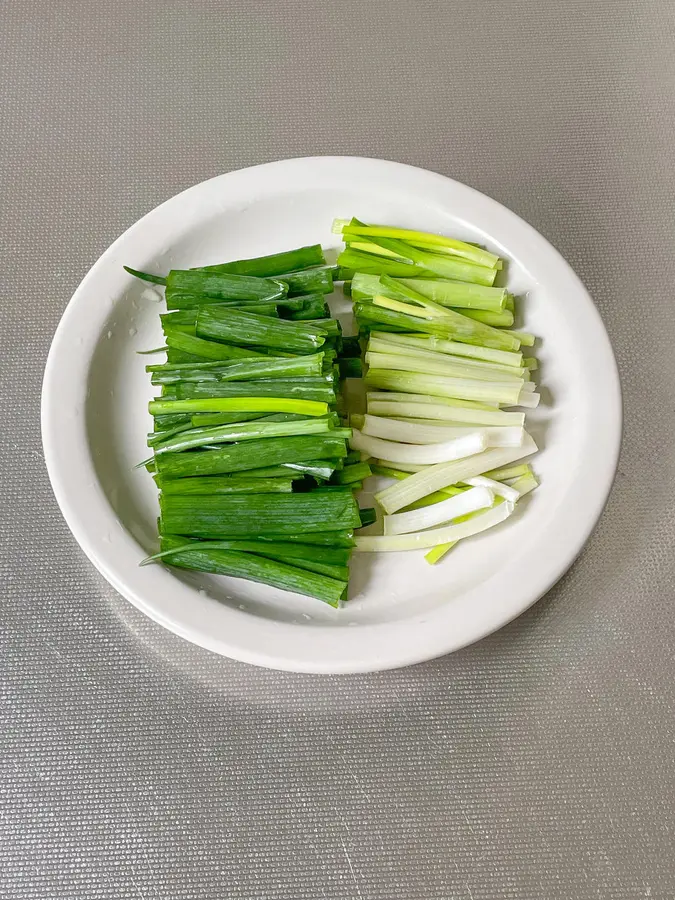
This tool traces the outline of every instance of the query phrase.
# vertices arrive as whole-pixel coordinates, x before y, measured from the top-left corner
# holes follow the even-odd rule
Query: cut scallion
[[[186,549],[183,539],[168,536],[161,539],[161,550],[175,550],[166,560],[171,565],[215,574],[228,575],[262,583],[317,598],[337,608],[346,593],[346,586],[344,582],[285,563],[254,554],[198,547]]]
[[[390,551],[400,551],[430,548],[442,543],[454,542],[479,533],[499,524],[511,515],[515,506],[507,502],[503,502],[475,516],[467,517],[467,521],[457,524],[452,524],[408,534],[385,536],[365,536],[356,538],[355,550],[361,552]]]
[[[358,508],[350,492],[323,494],[311,492],[304,494],[198,495],[160,494],[160,505],[163,534],[215,536],[224,532],[234,536],[253,537],[264,534],[309,534],[335,529],[348,529],[360,526]]]
[[[526,433],[524,439],[520,447],[491,448],[467,458],[433,465],[416,473],[412,477],[385,489],[377,494],[376,498],[386,513],[390,514],[396,512],[432,492],[482,474],[492,469],[503,466],[536,452],[537,447],[531,436]]]
[[[347,452],[344,438],[329,433],[318,435],[271,438],[230,445],[214,450],[195,451],[188,453],[167,453],[156,456],[157,471],[162,475],[172,478],[233,473],[254,469],[263,469],[274,466],[289,466],[311,461],[338,459],[343,458]]]

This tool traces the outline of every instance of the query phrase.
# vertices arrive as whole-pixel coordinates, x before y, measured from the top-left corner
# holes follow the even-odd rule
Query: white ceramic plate
[[[453,651],[488,634],[523,612],[558,580],[582,549],[604,506],[615,473],[621,430],[620,388],[614,358],[603,324],[587,292],[568,265],[542,236],[502,205],[463,185],[434,173],[394,163],[362,158],[318,157],[282,161],[221,175],[170,199],[136,223],[104,253],[78,287],[58,327],[47,362],[42,399],[42,427],[45,456],[54,491],[69,527],[91,561],[120,593],[164,627],[212,651],[254,664],[295,671],[333,673],[372,671],[415,663]],[[146,408],[152,393],[144,368],[149,359],[135,351],[162,345],[158,304],[141,298],[145,287],[123,271],[122,264],[158,272],[274,252],[314,242],[338,246],[331,229],[332,218],[353,216],[368,221],[385,222],[477,240],[509,261],[509,288],[523,296],[524,325],[543,339],[538,350],[544,404],[527,418],[542,450],[533,463],[542,483],[509,521],[483,535],[460,543],[439,566],[429,567],[421,553],[353,555],[350,602],[338,612],[314,600],[238,580],[137,564],[156,547],[157,496],[151,477],[132,466],[147,455],[145,436],[152,424]]]

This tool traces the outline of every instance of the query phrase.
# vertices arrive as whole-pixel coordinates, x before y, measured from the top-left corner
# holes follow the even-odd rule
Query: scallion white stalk
[[[394,463],[408,463],[428,465],[456,460],[482,453],[488,445],[486,434],[482,431],[474,431],[469,434],[446,442],[428,445],[419,445],[405,444],[371,437],[354,428],[350,442],[350,448],[368,453],[374,457],[384,457]]]
[[[494,495],[492,491],[484,487],[474,487],[469,490],[448,499],[417,509],[385,516],[384,521],[384,535],[400,535],[419,531],[452,521],[457,518],[479,510],[491,507],[494,501]]]
[[[520,428],[520,425],[493,426],[478,424],[480,425],[470,425],[459,421],[449,420],[439,420],[418,418],[395,416],[389,416],[386,418],[393,418],[399,421],[415,424],[419,426],[425,426],[446,427],[456,429],[475,430],[476,426],[489,432],[496,429],[511,428]],[[424,441],[428,443],[434,441]],[[357,424],[356,427],[361,427]]]
[[[382,417],[367,414],[363,417],[352,417],[352,425],[361,428],[363,434],[387,440],[413,444],[429,444],[440,443],[469,435],[475,432],[475,428],[463,426],[424,425],[415,420],[403,421],[399,419]],[[502,426],[481,428],[487,435],[488,447],[519,446],[523,439],[524,431],[522,427]]]
[[[521,495],[518,489],[509,486],[493,480],[484,476],[477,476],[472,478],[467,479],[464,483],[475,488],[485,488],[491,491],[494,495],[502,497],[505,500],[515,503]]]
[[[412,474],[420,472],[428,468],[428,466],[424,465],[408,463],[399,463],[383,459],[376,459],[376,464],[383,467],[390,468],[396,468],[401,471]]]
[[[424,393],[434,396],[517,405],[522,396],[521,387],[523,381],[505,382],[484,382],[473,379],[455,378],[436,373],[425,374],[424,364],[410,358],[384,354],[369,354],[367,358],[370,368],[366,376],[366,384],[370,386],[397,391],[407,391],[413,393]],[[528,404],[527,397],[533,396],[528,394],[524,405]]]
[[[410,315],[416,318],[429,319],[448,317],[452,315],[445,308],[430,301],[418,305],[397,300],[381,295],[376,295],[372,302],[377,306]]]
[[[401,346],[427,350],[481,360],[486,362],[506,365],[516,368],[521,368],[523,364],[523,356],[521,352],[500,350],[474,345],[470,345],[429,335],[421,335],[401,334],[390,332],[372,331],[370,336]]]
[[[510,488],[518,492],[519,497],[522,497],[538,487],[539,483],[537,479],[531,471],[530,471],[515,479],[512,479],[507,482]]]
[[[486,476],[493,480],[510,483],[511,480],[515,480],[525,475],[531,475],[532,471],[529,463],[514,465],[509,465],[491,470],[485,473]]]
[[[397,345],[371,336],[367,346],[366,363],[370,353],[395,355],[416,360],[420,363],[425,362],[429,364],[424,368],[414,369],[414,371],[436,372],[457,377],[472,378],[488,381],[511,381],[524,380],[524,375],[530,372],[523,367],[516,369],[515,367],[499,365],[421,349]]]
[[[525,421],[525,413],[505,412],[501,410],[475,409],[424,395],[396,393],[381,393],[371,392],[367,394],[367,411],[373,415],[428,419],[435,419],[441,422],[449,422],[480,426],[523,426]]]
[[[540,399],[540,394],[536,392],[527,390],[521,392],[516,403],[512,404],[508,403],[504,405],[514,405],[531,409],[535,408],[539,405]]]
[[[355,539],[355,551],[364,552],[389,551],[400,551],[431,548],[439,544],[444,544],[467,538],[491,528],[505,520],[513,512],[514,504],[507,502],[503,502],[460,523],[447,525],[409,534],[359,537]],[[406,485],[411,479],[399,483]]]
[[[435,491],[503,466],[532,454],[537,450],[536,442],[526,432],[521,446],[512,448],[492,448],[468,458],[451,462],[432,465],[409,478],[385,489],[376,495],[376,499],[386,513],[391,514]],[[377,453],[372,455],[387,460],[386,454]]]

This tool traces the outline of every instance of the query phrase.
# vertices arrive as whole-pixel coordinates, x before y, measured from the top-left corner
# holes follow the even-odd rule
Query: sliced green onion
[[[506,366],[520,370],[524,364],[522,353],[510,351],[502,351],[438,338],[433,335],[411,334],[371,331],[370,337],[403,348],[410,348],[415,350],[430,351],[448,355],[466,357],[473,361],[480,361],[488,364]]]
[[[182,539],[163,537],[161,543],[162,550],[172,550],[176,551],[166,559],[169,565],[216,574],[228,575],[262,583],[317,598],[336,608],[346,593],[346,583],[317,573],[311,573],[301,568],[253,554],[230,551],[186,548]]]
[[[524,425],[525,417],[523,413],[510,412],[506,413],[494,406],[469,400],[460,400],[443,397],[433,397],[427,394],[411,394],[394,391],[368,391],[366,398],[369,414],[383,416],[392,416],[399,418],[438,419],[438,421],[458,425]]]
[[[476,427],[431,425],[421,424],[419,420],[411,419],[407,421],[393,418],[385,418],[366,414],[361,428],[363,434],[386,440],[414,444],[426,444],[441,443],[476,432]],[[497,447],[510,446],[520,446],[524,437],[523,427],[498,426],[480,428],[487,436],[487,446]]]
[[[260,301],[281,299],[287,292],[287,286],[279,281],[242,275],[224,273],[218,274],[196,270],[171,270],[166,277],[166,289],[165,293],[167,309],[185,308],[185,306],[197,306],[205,302],[205,298],[212,298],[210,302],[220,299],[229,300]]]
[[[369,323],[372,330],[380,330],[383,324],[399,327],[408,332],[418,331],[446,339],[454,339],[455,341],[509,351],[518,350],[519,340],[506,331],[500,331],[473,320],[452,310],[447,310],[448,315],[442,318],[430,319],[421,319],[363,302],[354,304],[354,313],[360,324]]]
[[[389,250],[366,240],[349,240],[345,243],[348,249],[361,252],[367,254],[372,254],[379,257],[383,257],[401,262],[411,262],[401,257],[400,253]]]
[[[413,394],[406,392],[387,391],[383,392],[369,391],[366,395],[368,402],[373,401],[402,402],[408,403],[413,402],[429,405],[437,405],[490,412],[498,411],[498,405],[482,402],[452,398],[444,398],[422,394]],[[489,424],[517,424],[514,422],[501,422]]]
[[[439,544],[434,547],[425,554],[425,559],[428,563],[433,564],[437,562],[451,549],[456,545],[457,541],[454,540],[446,543]],[[472,519],[481,515],[481,511],[470,513],[455,520],[453,524],[458,524]],[[495,500],[495,505],[502,503],[503,499],[497,496]]]
[[[493,492],[484,487],[474,487],[469,490],[425,507],[390,515],[384,516],[384,535],[400,535],[419,531],[446,523],[466,514],[491,507],[494,501]]]
[[[333,225],[333,233],[349,236],[356,236],[360,235],[398,239],[415,244],[420,242],[424,245],[440,247],[479,265],[488,266],[493,266],[499,261],[499,257],[472,244],[441,235],[414,230],[398,228],[390,226],[357,224],[343,220],[335,219]]]
[[[325,547],[312,544],[303,544],[292,541],[236,540],[201,541],[190,539],[180,549],[184,551],[206,549],[218,549],[254,553],[305,567],[302,562],[309,563],[315,561],[332,567],[346,567],[351,554],[351,549],[347,547]],[[156,553],[142,561],[140,565],[143,566],[177,552],[176,547]]]
[[[221,308],[242,308],[248,312],[267,317],[279,318],[278,308],[279,300],[259,301],[231,300],[221,300],[197,294],[184,294],[175,292],[170,295],[171,310],[162,317],[162,329],[173,328],[184,330],[188,333],[194,333],[194,328],[199,307],[206,304],[211,305],[216,304]]]
[[[265,358],[265,354],[256,351],[207,340],[200,338],[195,335],[183,333],[175,329],[167,329],[165,333],[165,339],[168,347],[174,350],[188,353],[200,358],[214,360],[224,360],[250,358]]]
[[[429,348],[424,349],[402,345],[374,336],[379,333],[372,332],[370,336],[367,347],[368,352],[391,354],[421,360],[426,360],[438,367],[444,367],[442,372],[456,377],[464,377],[495,381],[524,379],[527,369],[503,365],[437,352]],[[399,335],[386,335],[388,336],[399,337]]]
[[[535,408],[539,405],[540,399],[540,395],[532,390],[533,389],[527,387],[527,383],[525,383],[516,402],[508,405],[515,405],[530,409]]]
[[[430,466],[422,471],[415,473],[412,477],[387,488],[377,494],[376,499],[386,513],[390,514],[395,512],[436,490],[482,474],[492,469],[503,466],[536,452],[537,446],[529,434],[525,433],[521,447],[491,448],[468,458]]]
[[[249,493],[292,493],[294,477],[290,475],[286,477],[258,478],[238,476],[208,476],[188,478],[167,479],[158,474],[155,478],[158,488],[168,494],[210,494]]]
[[[502,497],[505,500],[514,503],[519,499],[519,491],[509,486],[493,480],[484,476],[477,476],[472,478],[467,479],[464,483],[474,488],[485,488],[490,491],[496,496]]]
[[[341,327],[338,319],[326,318],[324,319],[320,319],[312,320],[312,325],[316,328],[320,330],[329,337],[338,337],[341,333]]]
[[[439,544],[429,550],[425,555],[425,560],[432,565],[440,561],[440,559],[456,545],[457,541],[453,541]]]
[[[405,288],[413,290],[419,295],[444,307],[482,309],[498,312],[506,307],[507,289],[459,282],[433,280],[432,278],[392,278],[388,285],[399,293]],[[354,276],[352,284],[352,295],[355,300],[369,299],[377,294],[385,292],[383,288],[384,284],[382,276],[358,272]]]
[[[155,445],[155,453],[176,452],[209,445],[268,438],[325,433],[332,429],[332,423],[324,418],[314,418],[297,421],[283,422],[264,422],[241,423],[205,428],[197,428],[174,435]]]
[[[289,272],[279,275],[277,279],[287,284],[289,297],[310,293],[331,294],[333,287],[332,266],[322,268],[314,268],[296,272]]]
[[[308,416],[322,416],[327,414],[328,408],[326,403],[315,401],[268,397],[233,397],[229,398],[218,398],[159,400],[150,401],[148,408],[151,415],[161,415],[177,413],[240,412],[283,412],[296,413]]]
[[[226,360],[221,366],[217,363],[185,364],[166,364],[159,366],[147,366],[146,371],[151,371],[153,384],[168,384],[180,381],[235,381],[304,376],[320,376],[323,368],[323,352],[309,355],[287,358],[267,357],[245,360]]]
[[[355,483],[360,482],[372,474],[370,467],[366,462],[359,462],[349,465],[347,465],[341,470],[335,473],[333,479],[337,485],[351,485]]]
[[[226,273],[251,276],[262,278],[280,276],[287,272],[302,270],[326,264],[321,244],[315,244],[266,256],[240,260],[197,268],[190,270],[195,272],[222,274]]]
[[[463,523],[446,525],[428,530],[409,534],[385,536],[369,536],[357,537],[355,550],[360,552],[391,551],[398,551],[431,548],[441,543],[456,542],[491,528],[505,520],[513,512],[514,504],[503,502],[486,511],[472,517]]]
[[[530,465],[526,463],[513,466],[505,466],[488,471],[484,473],[486,477],[496,481],[506,481],[510,479],[517,479],[524,475],[528,475],[532,473]]]
[[[452,314],[443,307],[432,306],[427,304],[421,305],[417,305],[392,299],[383,295],[375,295],[372,300],[374,305],[380,307],[404,314],[423,319],[432,320],[451,316]]]
[[[485,433],[481,431],[475,431],[469,434],[446,442],[428,445],[420,445],[404,444],[367,436],[355,429],[350,440],[350,447],[366,452],[372,457],[385,458],[395,463],[411,463],[423,465],[433,465],[439,463],[445,463],[482,453],[488,445]]]
[[[370,336],[365,359],[370,366],[372,354],[376,354],[390,357],[394,356],[399,357],[399,367],[406,365],[406,360],[410,360],[411,371],[418,371],[427,374],[439,374],[454,377],[475,379],[485,381],[508,381],[522,385],[524,369],[516,369],[506,366],[499,366],[475,360],[469,360],[432,351],[400,346]]]
[[[274,397],[282,399],[329,403],[335,403],[336,399],[333,376],[314,376],[282,379],[260,379],[248,382],[201,382],[197,383],[181,382],[171,386],[163,386],[163,399],[190,400],[250,398],[263,398]],[[274,410],[285,413],[292,410]]]
[[[533,334],[525,332],[505,329],[504,333],[516,339],[521,345],[531,347],[529,346],[534,346],[537,337]]]
[[[426,271],[442,277],[462,282],[468,282],[491,286],[494,281],[497,270],[491,267],[482,266],[419,249],[403,241],[373,236],[368,236],[367,241],[392,252],[402,259],[422,268]],[[345,266],[345,263],[339,258],[338,263]]]
[[[514,315],[512,311],[506,309],[497,312],[480,309],[456,309],[457,312],[476,321],[480,322],[493,327],[511,327],[514,323]]]
[[[154,417],[154,426],[157,431],[167,430],[179,425],[191,423],[191,417],[186,414],[178,414],[176,415],[172,415],[158,416]],[[235,419],[232,421],[239,421],[239,419]]]
[[[354,545],[354,534],[352,529],[347,531],[335,531],[295,536],[289,536],[287,535],[278,537],[261,535],[258,539],[265,542],[277,540],[292,541],[324,547],[343,548],[352,548]]]
[[[337,258],[339,267],[351,268],[360,273],[374,274],[379,275],[388,274],[394,277],[408,277],[412,278],[430,274],[421,266],[400,262],[396,260],[361,252],[347,247]]]
[[[314,320],[323,319],[330,316],[330,311],[323,294],[314,294],[306,299],[302,297],[293,298],[279,305],[278,307],[284,318],[288,318],[294,321]],[[297,308],[291,308],[291,304],[298,302]]]
[[[430,299],[420,292],[417,291],[403,283],[392,278],[391,276],[383,275],[379,280],[382,287],[382,293],[386,296],[402,297],[407,304],[413,303],[428,310],[437,316],[447,316],[446,307]],[[378,292],[372,299],[375,303],[381,296]]]
[[[482,401],[490,401],[511,405],[519,405],[522,392],[520,383],[500,382],[486,382],[473,379],[454,378],[433,374],[428,375],[408,369],[407,364],[399,362],[406,357],[371,354],[371,366],[365,378],[366,386],[399,392],[424,393],[437,397]],[[424,368],[421,364],[416,368]]]
[[[185,422],[170,428],[165,429],[157,428],[156,422],[155,418],[155,431],[147,435],[147,445],[151,447],[183,432],[190,430],[193,427],[190,421]]]
[[[190,423],[193,428],[232,424],[239,422],[252,421],[262,418],[266,418],[268,414],[264,412],[228,412],[224,413],[206,413],[190,415]],[[157,422],[160,417],[155,417],[155,422]]]
[[[183,495],[160,494],[160,505],[163,534],[208,536],[226,533],[236,536],[253,537],[263,534],[308,534],[334,529],[348,529],[359,526],[358,508],[350,492],[323,494],[312,492],[303,494],[275,494]]]
[[[396,463],[392,461],[383,459],[377,459],[376,464],[381,467],[394,468],[408,474],[412,474],[423,471],[429,467],[421,464],[403,463]]]
[[[529,471],[521,476],[508,482],[509,486],[514,490],[517,491],[520,498],[538,487],[539,483],[537,479],[531,471]]]
[[[343,458],[347,454],[345,439],[330,433],[313,436],[297,436],[282,438],[272,438],[225,446],[216,450],[195,451],[188,453],[165,453],[156,457],[157,470],[162,475],[172,478],[191,476],[226,474],[254,469],[267,469],[273,466],[285,466],[292,470],[292,465],[324,459]]]
[[[308,352],[319,349],[325,340],[325,331],[313,324],[272,319],[239,310],[208,305],[199,307],[196,323],[196,333],[201,338],[247,345],[257,345],[289,351]]]
[[[304,476],[310,476],[315,480],[321,482],[328,481],[343,460],[333,459],[329,460],[309,460],[305,462],[287,463],[247,470],[242,474],[248,478],[273,478],[294,477],[298,480]]]

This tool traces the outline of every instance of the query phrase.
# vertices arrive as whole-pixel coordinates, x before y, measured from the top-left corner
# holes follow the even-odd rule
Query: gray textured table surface
[[[0,31],[0,146],[1,538],[0,898],[220,898],[404,900],[675,897],[673,780],[675,775],[675,530],[674,203],[675,199],[674,6],[666,0],[540,3],[535,0],[279,2],[6,0]],[[160,630],[114,593],[79,552],[52,498],[39,445],[39,392],[45,356],[58,319],[84,272],[121,231],[165,197],[222,171],[281,157],[322,153],[381,156],[432,168],[487,192],[529,220],[563,252],[587,283],[605,319],[622,371],[627,419],[618,483],[598,529],[571,573],[527,615],[478,645],[435,663],[372,677],[310,678],[257,670],[216,658]]]

